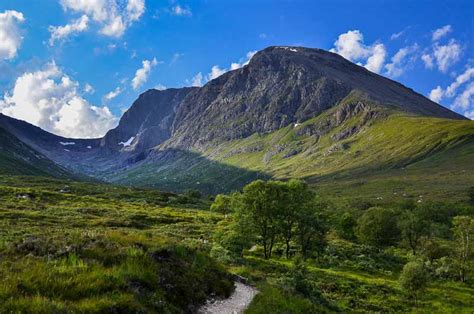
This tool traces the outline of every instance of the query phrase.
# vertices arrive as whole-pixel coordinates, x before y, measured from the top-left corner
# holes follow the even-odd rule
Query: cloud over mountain
[[[5,59],[13,59],[17,54],[17,52],[22,42],[22,37],[20,33],[19,24],[23,23],[25,19],[22,13],[17,11],[12,10],[8,10],[0,14],[0,60]]]
[[[91,104],[79,94],[79,84],[61,71],[53,61],[39,71],[23,73],[16,81],[13,90],[5,95],[3,100],[0,100],[0,112],[18,119],[24,120],[40,127],[50,132],[67,137],[82,138],[91,138],[103,136],[108,130],[117,124],[117,119],[107,107],[99,107]]]

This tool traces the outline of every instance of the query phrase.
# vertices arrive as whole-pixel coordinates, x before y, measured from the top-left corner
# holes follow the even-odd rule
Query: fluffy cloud
[[[116,37],[121,37],[127,28],[130,26],[141,17],[145,10],[145,0],[128,0],[125,7],[123,1],[113,0],[61,0],[61,4],[65,10],[70,10],[87,16],[94,21],[100,26],[100,33],[107,36]]]
[[[84,88],[84,92],[89,93],[87,94],[91,94],[95,92],[95,91],[92,85],[91,85],[87,83],[88,84],[85,84]]]
[[[453,107],[454,108],[459,108],[463,109],[467,111],[469,109],[473,109],[474,105],[474,82],[471,82],[461,94],[457,96],[454,102]]]
[[[83,15],[82,17],[78,19],[73,21],[69,24],[62,26],[54,27],[56,26],[49,26],[49,30],[51,34],[49,41],[49,45],[53,46],[55,41],[63,40],[64,39],[75,33],[79,33],[85,31],[88,27],[89,19],[87,15]]]
[[[158,84],[154,89],[158,90],[160,91],[165,90],[168,88],[162,84]]]
[[[474,120],[474,110],[470,111],[467,111],[464,113],[465,117],[470,118],[468,119]]]
[[[452,29],[451,25],[446,25],[442,27],[433,31],[432,38],[433,41],[437,41],[452,31]]]
[[[469,81],[473,78],[474,78],[474,67],[468,67],[467,70],[460,75],[456,77],[455,81],[448,86],[446,90],[446,94],[450,97],[454,96],[455,95],[458,88],[463,84]]]
[[[367,60],[365,67],[369,70],[376,73],[380,73],[384,63],[386,55],[386,51],[384,45],[382,44],[376,44],[373,48],[373,52],[372,54]]]
[[[203,76],[201,72],[199,72],[192,78],[191,82],[191,86],[196,87],[201,87],[203,84]]]
[[[380,73],[381,70],[385,61],[386,54],[386,50],[384,45],[380,43],[375,43],[371,45],[365,45],[363,35],[359,30],[353,30],[340,35],[334,44],[336,46],[330,51],[337,53],[347,59],[354,62],[359,61],[366,61],[365,67],[372,72]]]
[[[34,72],[26,72],[18,78],[12,91],[6,94],[0,102],[0,111],[5,114],[31,123],[53,133],[67,137],[82,138],[91,138],[103,136],[107,131],[115,126],[118,120],[107,107],[99,107],[89,104],[78,92],[79,84],[63,73],[54,62],[47,65],[44,69]]]
[[[417,57],[413,55],[418,49],[418,44],[413,44],[415,45],[408,46],[400,49],[391,59],[391,63],[388,63],[385,67],[387,71],[387,75],[393,77],[397,77],[403,74],[405,70]]]
[[[432,69],[434,66],[433,57],[429,54],[423,54],[421,57],[422,61],[423,61],[426,68],[428,69]]]
[[[8,10],[0,14],[0,59],[6,60],[11,59],[15,57],[20,46],[22,41],[22,37],[20,33],[19,24],[23,23],[25,19],[22,13],[17,11],[12,10]]]
[[[119,87],[116,88],[116,89],[106,94],[104,97],[105,100],[109,101],[115,98],[122,93],[122,89]]]
[[[236,70],[245,66],[249,63],[251,59],[258,51],[249,51],[244,58],[242,58],[237,62],[232,62],[229,68],[230,69],[224,68],[219,67],[221,66],[215,65],[212,67],[210,72],[204,77],[201,72],[195,75],[191,80],[192,81],[187,81],[188,85],[190,82],[191,86],[195,86],[199,87],[211,80],[215,79],[225,73],[229,71]]]
[[[471,81],[474,79],[474,67],[468,67],[462,74],[458,75],[454,81],[450,85],[444,89],[442,87],[438,86],[430,92],[429,97],[431,100],[439,103],[442,99],[447,98],[454,98],[451,108],[454,109],[460,109],[464,111],[464,114],[470,118],[472,118],[474,111],[474,82]],[[459,95],[458,90],[467,83],[468,83],[466,87]]]
[[[191,10],[187,7],[183,7],[179,5],[177,5],[171,8],[171,12],[173,15],[182,16],[191,16],[192,14]]]
[[[433,53],[440,71],[445,72],[449,69],[449,67],[456,63],[460,59],[461,53],[461,46],[455,40],[451,40],[448,44],[444,45],[440,45],[436,44],[434,47],[434,51]]]
[[[218,65],[214,65],[211,69],[211,71],[208,75],[208,80],[212,80],[216,78],[217,78],[223,74],[227,72],[227,70],[225,69],[221,69]]]
[[[431,90],[429,94],[429,98],[434,102],[439,103],[443,97],[444,93],[443,89],[439,86],[437,86],[437,87]]]
[[[153,60],[143,60],[142,63],[142,68],[138,69],[136,72],[135,76],[132,80],[131,84],[134,90],[135,89],[136,90],[146,82],[151,71],[152,67],[156,66],[158,63],[155,57]]]

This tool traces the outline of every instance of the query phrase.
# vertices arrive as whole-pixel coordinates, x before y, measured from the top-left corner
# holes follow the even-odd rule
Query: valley
[[[474,122],[434,102],[399,83],[376,74],[331,52],[312,48],[271,46],[256,53],[246,65],[225,73],[199,87],[151,89],[141,94],[113,128],[100,138],[71,138],[55,135],[29,123],[0,113],[0,313],[196,313],[200,312],[291,313],[384,312],[445,313],[471,313],[474,303],[472,234],[474,230]]]

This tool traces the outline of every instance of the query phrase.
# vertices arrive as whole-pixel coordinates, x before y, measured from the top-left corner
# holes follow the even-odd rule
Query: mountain
[[[339,187],[351,182],[358,186],[366,184],[364,178],[387,175],[398,182],[423,178],[428,182],[438,174],[450,175],[447,169],[465,171],[456,174],[460,182],[471,180],[474,166],[469,161],[474,155],[474,127],[473,122],[433,102],[401,84],[371,72],[333,53],[318,49],[298,47],[269,47],[254,55],[247,66],[228,72],[200,87],[148,91],[142,94],[122,117],[118,126],[100,139],[74,140],[59,137],[22,122],[0,116],[0,124],[23,141],[57,163],[73,171],[90,175],[112,182],[177,190],[195,188],[211,193],[231,190],[257,178],[281,178],[300,177],[329,190],[332,182]],[[450,182],[451,186],[461,189],[460,185]],[[424,171],[431,165],[435,168],[429,172]],[[436,182],[447,182],[445,178]]]
[[[62,178],[71,178],[73,177],[68,170],[56,164],[43,155],[33,149],[8,132],[4,128],[0,127],[0,175],[27,175],[50,176]]]

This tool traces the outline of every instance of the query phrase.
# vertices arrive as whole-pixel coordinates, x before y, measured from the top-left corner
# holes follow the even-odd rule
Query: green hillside
[[[0,175],[26,175],[49,176],[67,178],[65,177],[73,177],[67,170],[57,165],[47,158],[29,147],[2,128],[0,128]]]
[[[296,177],[302,178],[333,195],[346,195],[357,191],[371,197],[392,197],[407,190],[412,194],[427,193],[434,197],[443,197],[439,193],[454,196],[465,190],[466,183],[474,181],[474,122],[465,120],[455,120],[425,117],[403,114],[376,107],[348,117],[335,127],[329,125],[327,133],[315,135],[307,133],[314,129],[322,129],[336,119],[345,105],[340,105],[319,116],[298,125],[291,125],[269,134],[254,134],[249,137],[220,144],[202,153],[188,154],[185,164],[182,158],[168,158],[162,163],[143,164],[130,168],[118,176],[111,174],[108,179],[120,183],[166,187],[171,184],[168,169],[185,169],[185,175],[173,176],[174,186],[203,189],[201,182],[215,182],[215,188],[210,183],[207,191],[211,193],[238,188],[248,182],[250,170],[252,177],[271,177],[281,179]],[[230,174],[230,180],[223,180],[225,173]]]
[[[151,313],[195,313],[209,296],[226,297],[232,292],[231,273],[243,276],[260,291],[246,313],[267,313],[364,312],[471,313],[473,288],[472,281],[460,283],[451,268],[446,269],[446,259],[437,257],[428,267],[433,270],[438,269],[416,306],[400,287],[398,280],[404,264],[412,258],[408,248],[401,243],[395,247],[380,248],[342,239],[335,234],[338,229],[337,218],[346,211],[345,207],[324,209],[331,218],[331,229],[326,235],[327,245],[323,253],[307,260],[303,269],[295,258],[285,258],[280,247],[275,247],[275,256],[270,259],[263,259],[260,245],[254,250],[245,251],[241,258],[232,257],[222,246],[221,240],[233,223],[234,215],[224,215],[208,210],[210,203],[207,199],[161,192],[150,189],[138,189],[100,184],[73,182],[34,176],[0,176],[0,313]],[[442,220],[433,222],[443,254],[455,245],[450,238],[450,215],[472,212],[472,207],[462,203],[430,205],[437,213],[429,218]],[[298,275],[299,271],[304,274],[303,281]],[[69,191],[62,192],[66,184]],[[318,211],[324,208],[318,205]]]

